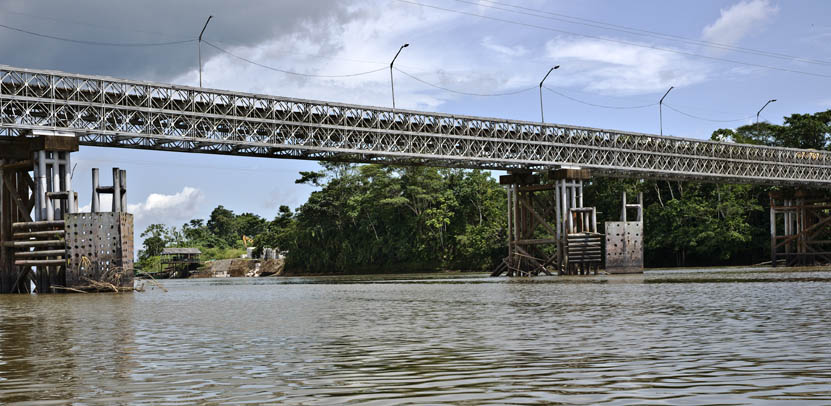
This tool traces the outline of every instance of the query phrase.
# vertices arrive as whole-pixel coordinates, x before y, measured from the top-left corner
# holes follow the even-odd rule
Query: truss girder
[[[428,165],[496,169],[543,169],[567,165],[585,167],[605,175],[713,181],[831,186],[831,153],[822,151],[764,147],[571,126],[442,114],[323,102],[125,80],[0,66],[0,136],[15,136],[32,129],[49,129],[76,133],[84,145],[283,158]]]

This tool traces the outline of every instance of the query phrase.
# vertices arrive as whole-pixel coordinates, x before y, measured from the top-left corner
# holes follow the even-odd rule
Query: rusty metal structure
[[[105,281],[116,286],[132,286],[132,216],[123,212],[78,214],[78,198],[71,185],[71,153],[79,149],[77,136],[53,131],[33,130],[23,136],[0,138],[0,293],[33,292],[44,293],[81,286],[83,281]],[[117,224],[109,224],[104,218],[117,216]]]
[[[831,264],[831,197],[825,194],[798,189],[794,191],[779,191],[770,193],[771,257],[772,266],[782,265],[789,266],[808,266],[820,264]]]
[[[631,204],[627,202],[627,195],[625,191],[622,196],[621,221],[617,222],[605,222],[604,227],[606,242],[605,268],[607,272],[612,274],[625,273],[643,273],[643,194],[639,193],[637,203]],[[634,220],[630,220],[628,210],[635,210]]]
[[[134,252],[133,243],[133,215],[125,212],[93,212],[91,213],[76,213],[68,215],[65,221],[67,262],[66,260],[66,277],[62,282],[68,287],[81,287],[103,283],[111,284],[117,288],[132,287],[134,274],[133,265]]]
[[[590,168],[595,176],[623,176],[641,178],[665,178],[740,183],[796,184],[808,186],[831,186],[831,156],[830,152],[729,143],[555,124],[422,112],[244,93],[5,66],[0,66],[0,137],[18,137],[31,130],[46,129],[75,134],[81,145],[280,158],[366,162],[402,165],[409,164],[511,170],[545,171],[562,167]]]

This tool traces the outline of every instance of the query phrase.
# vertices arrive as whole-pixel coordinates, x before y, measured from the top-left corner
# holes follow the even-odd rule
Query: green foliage
[[[714,132],[712,136],[713,140],[762,145],[788,147],[808,149],[827,150],[831,149],[831,110],[810,114],[794,114],[784,118],[784,126],[776,125],[765,122],[742,126],[734,130],[730,129],[720,129]]]
[[[144,238],[143,247],[139,255],[141,258],[145,258],[160,255],[169,240],[169,233],[164,224],[151,224],[140,236]]]
[[[235,220],[235,214],[221,205],[215,208],[210,215],[206,225],[208,232],[223,242],[228,246],[235,246],[238,240],[240,240],[241,236],[238,231],[238,225]]]
[[[247,251],[243,248],[214,247],[208,248],[204,247],[199,250],[202,252],[201,259],[203,261],[223,259],[240,258]]]
[[[645,247],[648,252],[671,252],[676,260],[676,265],[688,265],[687,257],[691,255],[695,258],[706,259],[711,263],[724,263],[738,256],[752,239],[750,219],[753,213],[762,211],[762,207],[756,203],[752,195],[752,188],[747,185],[717,185],[693,183],[687,183],[683,188],[683,195],[668,201],[663,205],[654,203],[646,207],[645,222]]]
[[[139,261],[135,265],[136,269],[140,270],[147,273],[157,272],[160,268],[160,261],[161,257],[157,255],[155,256],[148,256],[140,257]]]
[[[245,213],[238,215],[220,205],[213,210],[207,222],[202,219],[193,219],[183,225],[180,232],[176,227],[168,227],[162,224],[151,224],[141,235],[144,239],[144,249],[140,251],[138,265],[143,269],[158,269],[159,256],[165,247],[195,247],[200,249],[202,260],[238,258],[246,252],[242,240],[242,235],[251,236],[264,233],[269,226],[268,222],[259,216],[251,213]],[[284,205],[280,210],[289,210]]]
[[[429,270],[440,268],[487,269],[504,253],[504,220],[505,193],[488,174],[480,171],[468,171],[419,167],[394,168],[371,165],[340,165],[330,165],[313,177],[303,173],[299,182],[320,184],[323,188],[312,193],[308,201],[298,209],[290,221],[287,212],[270,223],[269,232],[256,238],[257,243],[268,241],[288,252],[288,266],[313,272],[344,273],[358,269],[367,270],[392,271],[403,268]]]

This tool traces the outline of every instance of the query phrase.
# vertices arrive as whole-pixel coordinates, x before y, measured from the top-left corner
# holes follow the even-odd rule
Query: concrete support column
[[[121,187],[119,179],[119,168],[113,168],[113,188],[112,211],[115,212],[122,212],[121,201]]]
[[[63,187],[66,192],[67,190],[68,196],[66,203],[66,213],[76,213],[76,202],[73,194],[71,185],[72,171],[71,163],[70,152],[64,152],[64,167],[63,176],[64,178]]]
[[[6,252],[11,251],[3,246],[3,242],[11,239],[6,234],[6,222],[10,220],[10,213],[7,213],[5,209],[5,174],[4,170],[5,160],[0,157],[0,293],[6,293],[11,290],[8,282],[11,271],[8,266],[6,258]]]
[[[125,212],[127,211],[127,204],[126,191],[127,187],[126,182],[126,170],[119,170],[119,183],[120,187],[119,192],[119,196],[121,209]]]
[[[37,197],[42,203],[41,207],[43,211],[41,215],[41,220],[54,220],[54,212],[51,200],[46,198],[46,193],[48,192],[49,184],[49,179],[47,167],[46,151],[37,151],[38,161],[38,182],[37,186],[38,188]]]
[[[32,155],[33,168],[33,172],[35,184],[34,193],[35,205],[34,220],[38,221],[42,220],[43,214],[43,201],[40,196],[39,171],[39,160],[37,152],[33,152]]]
[[[99,168],[92,168],[92,185],[91,208],[91,212],[96,213],[100,211],[100,199],[99,186]]]

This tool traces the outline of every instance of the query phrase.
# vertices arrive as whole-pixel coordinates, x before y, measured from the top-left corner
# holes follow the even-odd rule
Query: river
[[[303,404],[307,405],[490,404],[831,404],[831,271],[819,269],[728,269],[718,270],[650,271],[643,275],[510,279],[460,274],[341,277],[163,280],[167,292],[148,284],[145,293],[118,294],[0,295],[0,404],[24,405],[83,404]]]

